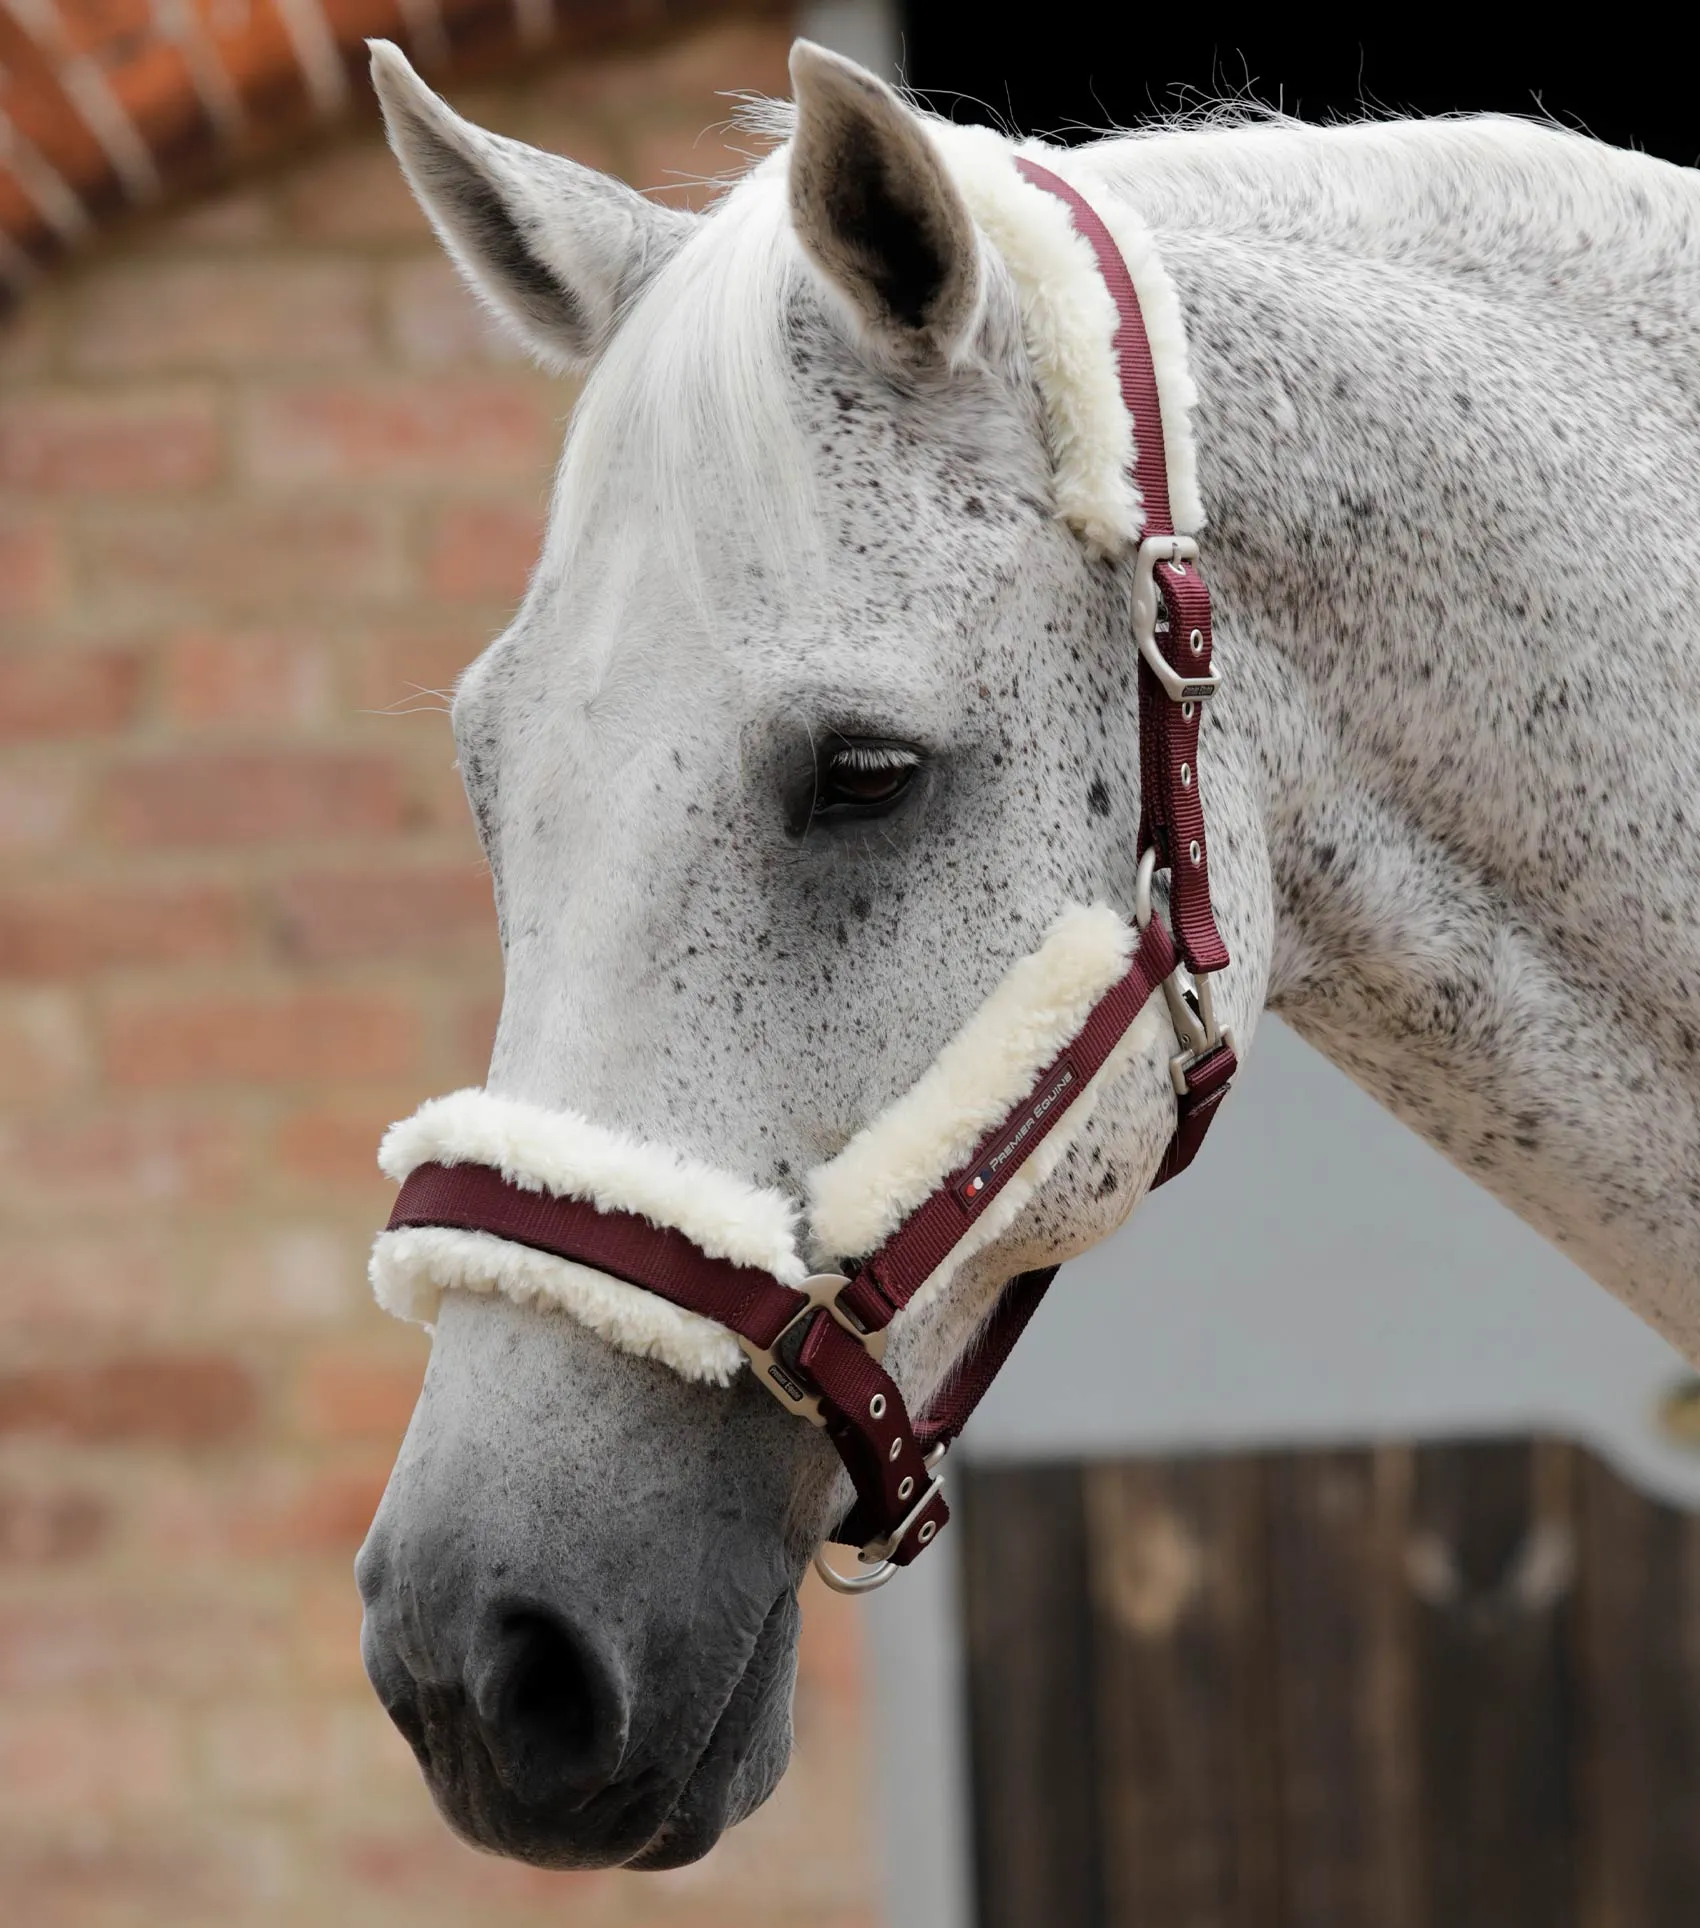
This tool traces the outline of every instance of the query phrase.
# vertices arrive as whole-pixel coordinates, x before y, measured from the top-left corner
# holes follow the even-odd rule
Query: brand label
[[[800,1402],[807,1396],[805,1388],[789,1376],[776,1361],[768,1366],[768,1375],[792,1400]]]
[[[985,1204],[999,1187],[998,1181],[1023,1162],[1025,1145],[1036,1140],[1061,1100],[1079,1083],[1076,1069],[1066,1060],[1057,1067],[1043,1089],[1033,1097],[956,1188],[960,1202],[972,1213]]]

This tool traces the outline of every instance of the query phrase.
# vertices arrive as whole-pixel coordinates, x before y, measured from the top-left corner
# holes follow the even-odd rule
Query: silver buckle
[[[943,1489],[943,1479],[936,1471],[947,1450],[942,1441],[925,1454],[925,1464],[932,1477],[912,1508],[887,1538],[866,1544],[857,1553],[858,1563],[873,1569],[865,1574],[844,1574],[831,1566],[823,1549],[817,1550],[813,1563],[823,1582],[833,1591],[850,1594],[873,1590],[887,1583],[898,1570],[892,1558],[913,1525],[932,1500]]]
[[[1189,1088],[1188,1072],[1224,1043],[1234,1047],[1232,1029],[1218,1025],[1209,973],[1190,974],[1179,965],[1163,979],[1161,987],[1174,1031],[1182,1049],[1169,1060],[1169,1073],[1177,1098],[1186,1096]],[[1134,908],[1136,927],[1143,933],[1154,915],[1152,887],[1156,866],[1156,849],[1152,847],[1143,852],[1136,875]]]
[[[855,1339],[877,1364],[883,1360],[888,1335],[886,1330],[864,1331],[837,1302],[850,1281],[841,1274],[814,1274],[798,1288],[808,1299],[766,1349],[741,1334],[735,1335],[759,1383],[788,1411],[823,1429],[827,1423],[820,1397],[810,1392],[780,1351],[786,1338],[817,1311],[823,1311]]]
[[[1207,701],[1216,691],[1220,678],[1215,671],[1192,677],[1185,676],[1168,663],[1157,647],[1156,636],[1160,599],[1153,571],[1158,564],[1195,562],[1199,551],[1195,540],[1185,535],[1148,537],[1141,543],[1136,560],[1132,610],[1135,640],[1139,653],[1157,678],[1169,699],[1177,703]]]

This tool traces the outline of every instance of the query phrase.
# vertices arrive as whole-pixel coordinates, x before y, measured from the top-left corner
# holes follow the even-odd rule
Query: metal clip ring
[[[828,1562],[824,1548],[817,1550],[812,1561],[816,1571],[830,1589],[845,1595],[875,1590],[888,1582],[899,1571],[892,1557],[917,1519],[943,1487],[943,1479],[934,1471],[944,1456],[945,1446],[941,1443],[925,1453],[925,1465],[932,1476],[920,1497],[889,1537],[883,1541],[871,1542],[858,1553],[858,1560],[872,1569],[861,1575],[841,1573]],[[881,1549],[871,1562],[868,1558],[869,1550],[876,1545]]]

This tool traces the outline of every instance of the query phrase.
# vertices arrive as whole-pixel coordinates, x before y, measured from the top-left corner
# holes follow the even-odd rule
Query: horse
[[[784,1272],[799,1211],[815,1222],[813,1263],[853,1249],[819,1232],[828,1172],[1077,905],[1128,913],[1143,889],[1130,604],[1147,505],[1127,478],[1128,447],[1162,428],[1177,527],[1195,530],[1216,596],[1220,691],[1205,709],[1198,750],[1225,967],[1213,995],[1242,1055],[1268,1008],[1688,1354],[1700,1359],[1700,847],[1686,818],[1700,751],[1700,179],[1553,126],[1496,117],[1312,127],[1269,118],[1114,135],[1067,150],[934,121],[858,66],[800,40],[773,148],[701,215],[654,204],[607,177],[467,124],[378,43],[372,70],[399,163],[469,285],[545,365],[584,376],[538,565],[512,625],[462,676],[452,705],[459,764],[492,877],[506,988],[485,1094],[462,1094],[461,1125],[542,1134],[570,1112],[639,1190],[688,1192],[692,1223],[737,1217],[753,1262]],[[718,1325],[496,1239],[376,1267],[382,1294],[435,1329],[423,1390],[359,1562],[365,1666],[451,1827],[479,1846],[542,1866],[666,1868],[696,1859],[770,1794],[787,1762],[800,1580],[847,1494],[830,1440],[780,1410]],[[971,1351],[1007,1281],[1085,1250],[1119,1227],[1149,1188],[1175,1124],[1159,999],[1071,1137],[960,1263],[894,1323],[885,1368],[917,1407]],[[1040,160],[1112,226],[1140,290],[1158,372],[1160,423],[1120,409],[1103,294],[1021,196],[1020,159]]]

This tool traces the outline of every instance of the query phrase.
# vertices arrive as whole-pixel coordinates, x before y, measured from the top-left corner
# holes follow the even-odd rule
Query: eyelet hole
[[[905,1476],[898,1485],[898,1499],[907,1500],[914,1491],[914,1476]]]
[[[870,1416],[876,1421],[882,1418],[886,1412],[887,1404],[885,1396],[877,1392],[871,1399],[869,1408]]]
[[[1189,843],[1189,859],[1191,863],[1195,867],[1201,863],[1202,851],[1200,843],[1195,839]]]
[[[1196,628],[1191,631],[1189,638],[1189,643],[1192,653],[1196,656],[1202,655],[1204,647],[1204,641],[1202,631]]]
[[[937,1521],[927,1520],[920,1526],[917,1537],[921,1544],[926,1544],[935,1536],[937,1528]]]
[[[888,1460],[895,1462],[901,1454],[903,1442],[901,1438],[892,1440],[888,1455]]]

